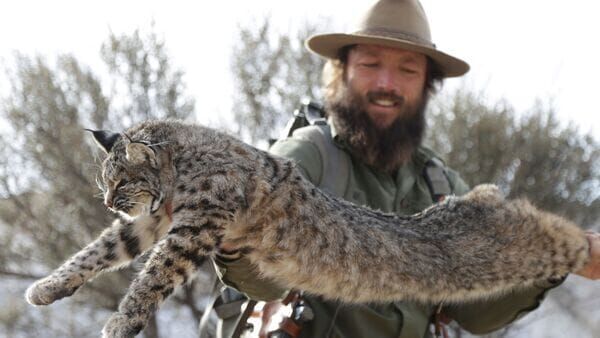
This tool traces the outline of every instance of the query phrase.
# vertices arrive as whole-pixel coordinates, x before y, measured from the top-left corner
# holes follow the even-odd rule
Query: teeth
[[[390,100],[375,100],[374,103],[378,105],[383,106],[390,107],[395,105],[394,101]]]

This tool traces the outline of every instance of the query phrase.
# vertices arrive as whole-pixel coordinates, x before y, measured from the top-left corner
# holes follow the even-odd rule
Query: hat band
[[[357,31],[352,34],[359,35],[377,36],[396,39],[405,40],[427,46],[436,50],[436,46],[430,41],[422,38],[413,34],[405,32],[392,30],[384,28],[370,28],[366,29]]]

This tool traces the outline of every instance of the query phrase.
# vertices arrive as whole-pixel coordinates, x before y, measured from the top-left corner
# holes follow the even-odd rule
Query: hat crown
[[[424,10],[418,0],[380,0],[373,4],[359,22],[353,33],[336,33],[318,34],[307,39],[306,44],[308,49],[324,57],[331,59],[339,59],[342,47],[360,44],[372,44],[421,53],[430,58],[439,68],[444,77],[453,77],[465,74],[469,69],[469,65],[462,60],[438,50],[432,42],[428,20]]]
[[[433,46],[428,20],[421,4],[416,0],[380,0],[373,5],[366,13],[358,25],[356,34],[379,35],[400,38],[422,44]]]

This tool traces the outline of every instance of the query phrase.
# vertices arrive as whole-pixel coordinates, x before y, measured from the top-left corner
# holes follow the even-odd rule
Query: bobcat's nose
[[[112,208],[114,204],[113,201],[113,194],[109,193],[108,192],[105,196],[104,201],[104,205],[108,208]]]

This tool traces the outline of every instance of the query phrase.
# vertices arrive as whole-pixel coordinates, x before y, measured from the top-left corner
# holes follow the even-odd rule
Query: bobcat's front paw
[[[72,295],[80,286],[68,286],[68,284],[54,277],[50,276],[33,283],[26,291],[25,295],[26,301],[33,305],[48,305],[59,299]]]
[[[102,333],[102,338],[126,338],[133,337],[139,333],[143,329],[144,325],[141,321],[133,319],[124,314],[117,312],[112,315],[104,326]]]

